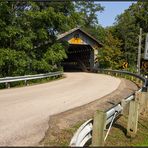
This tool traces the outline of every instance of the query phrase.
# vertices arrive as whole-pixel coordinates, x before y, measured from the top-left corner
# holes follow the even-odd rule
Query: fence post
[[[131,137],[135,137],[137,132],[138,120],[138,116],[139,104],[140,94],[141,93],[137,92],[135,94],[135,99],[130,101],[129,110],[128,122],[127,129],[127,135]]]
[[[93,121],[93,125],[92,138],[92,146],[103,146],[104,144],[104,131],[106,123],[106,113],[102,111],[99,111],[99,110],[95,112]]]
[[[6,88],[10,88],[10,83],[6,82],[5,84]]]
[[[143,115],[148,111],[148,92],[141,92],[140,95],[140,109],[139,110],[140,114],[144,114]]]
[[[27,80],[25,80],[25,86],[28,86]]]
[[[115,76],[118,77],[118,73],[115,73]]]
[[[129,109],[129,103],[124,100],[126,99],[122,99],[121,101],[121,105],[123,108],[122,112],[121,110],[121,115],[128,115]]]

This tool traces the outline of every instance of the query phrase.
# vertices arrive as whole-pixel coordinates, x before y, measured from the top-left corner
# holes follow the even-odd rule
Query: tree
[[[0,48],[0,75],[1,77],[10,76],[20,75],[24,74],[23,75],[27,73],[28,65],[29,58],[28,57],[25,53],[24,51],[18,51],[12,50],[8,48],[6,49]]]
[[[97,11],[98,12],[102,12],[104,10],[104,6],[103,8],[100,4],[95,3],[92,1],[86,1],[88,2],[84,1],[79,1],[81,2],[76,2],[75,7],[76,7],[76,11],[77,11],[81,14],[83,18],[82,18],[84,22],[84,26],[87,27],[96,27],[94,26],[98,25]]]
[[[137,60],[138,46],[138,37],[140,28],[144,29],[143,30],[143,44],[142,51],[143,53],[144,45],[145,37],[144,37],[146,32],[148,32],[148,27],[147,29],[148,21],[147,13],[148,11],[148,3],[144,2],[138,2],[134,4],[133,4],[122,14],[117,17],[116,22],[114,28],[115,29],[114,34],[115,35],[123,42],[122,48],[123,50],[125,60],[128,61],[129,65],[132,67],[136,67]]]
[[[123,62],[122,58],[121,45],[122,45],[121,41],[117,38],[114,37],[111,32],[110,29],[107,29],[106,31],[106,35],[104,45],[99,51],[98,56],[100,67],[100,68],[104,68],[119,69],[121,66]]]
[[[105,37],[105,29],[100,25],[99,24],[98,18],[97,15],[98,12],[102,12],[104,10],[104,6],[103,8],[99,3],[95,3],[92,1],[83,1],[79,2],[76,2],[75,5],[76,11],[79,12],[79,13],[81,17],[81,19],[80,19],[82,23],[81,22],[82,26],[82,30],[83,29],[98,40],[99,41],[102,43],[104,43]]]
[[[100,25],[96,25],[95,27],[82,27],[84,30],[94,37],[99,41],[102,43],[104,43],[106,34],[106,30]]]
[[[52,7],[54,9],[55,13],[59,13],[65,16],[66,16],[67,19],[65,19],[64,26],[60,32],[58,33],[62,33],[71,29],[75,27],[76,27],[80,26],[84,24],[82,18],[83,18],[81,14],[80,13],[76,11],[75,7],[74,2],[70,1],[72,0],[67,0],[65,1],[60,2],[58,1],[42,2],[38,2],[37,4],[40,8],[40,10],[45,9],[49,8],[47,7]]]
[[[65,49],[65,45],[56,43],[56,34],[65,31],[65,21],[67,26],[71,26],[70,21],[71,17],[70,13],[68,19],[63,12],[56,12],[54,8],[49,5],[49,6],[41,8],[38,2],[26,2],[22,3],[18,1],[12,2],[5,1],[0,3],[0,54],[3,58],[2,57],[0,61],[1,75],[6,76],[21,75],[35,73],[40,73],[52,71],[59,67],[55,67],[55,63],[56,64],[66,57]],[[50,60],[52,61],[47,60],[47,56]]]

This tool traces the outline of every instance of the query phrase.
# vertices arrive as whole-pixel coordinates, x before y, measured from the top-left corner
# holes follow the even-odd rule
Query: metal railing
[[[91,139],[92,139],[93,122],[93,119],[89,119],[89,120],[82,124],[76,132],[72,138],[70,144],[70,146],[85,146],[86,143]],[[117,105],[113,108],[112,108],[106,112],[107,117],[105,118],[107,118],[105,127],[114,120],[114,118],[118,116],[121,112],[123,108],[122,108],[120,104]],[[104,139],[105,141],[106,139],[108,134],[107,133]]]
[[[143,82],[143,86],[145,89],[148,85],[148,79],[147,79],[140,75],[130,72],[126,71],[114,70],[103,69],[99,69],[98,71],[97,69],[97,72],[102,73],[102,72],[108,74],[115,74],[116,77],[117,75],[116,74],[126,75],[137,78],[138,79],[142,81]]]
[[[6,85],[6,86],[10,87],[10,85],[8,86],[8,84],[12,83],[10,82],[24,81],[25,81],[25,84],[27,84],[27,81],[30,80],[38,79],[50,77],[57,76],[59,76],[63,74],[63,72],[59,71],[57,72],[52,72],[44,74],[29,75],[22,76],[8,77],[0,78],[0,84],[3,83],[7,84]]]
[[[72,138],[70,142],[70,146],[84,146],[90,141],[92,142],[93,127],[94,119],[89,119],[89,120],[82,124],[78,130],[76,132]],[[105,122],[105,128],[106,128],[108,124],[110,128],[106,129],[107,131],[106,135],[103,137],[103,141],[105,141],[108,135],[114,120],[120,115],[123,110],[125,106],[125,105],[129,104],[131,100],[134,100],[135,96],[135,92],[133,93],[127,97],[126,98],[122,98],[122,101],[114,105],[110,108],[106,109],[106,111],[104,113],[106,119]],[[138,81],[142,84],[138,91],[139,92],[147,92],[148,86],[148,79],[145,78],[141,76],[127,71],[109,70],[100,69],[94,72],[96,73],[100,73],[112,75],[119,77],[124,75],[124,78],[126,75],[131,77],[131,80],[137,79],[137,81]],[[102,130],[104,130],[103,128]],[[97,138],[99,138],[98,136]]]

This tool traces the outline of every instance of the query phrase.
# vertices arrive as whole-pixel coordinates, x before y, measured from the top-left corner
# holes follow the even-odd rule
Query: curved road
[[[83,105],[100,98],[108,94],[117,89],[120,83],[120,79],[105,75],[88,73],[66,73],[66,78],[60,80],[33,86],[0,90],[0,145],[3,146],[17,146],[15,145],[22,146],[37,145],[39,141],[43,138],[46,131],[48,127],[48,120],[50,120],[50,115],[62,112],[75,107]]]

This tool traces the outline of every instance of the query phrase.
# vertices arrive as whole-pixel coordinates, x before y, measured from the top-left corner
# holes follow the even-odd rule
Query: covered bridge
[[[65,71],[92,71],[93,69],[96,65],[98,61],[97,60],[98,49],[103,45],[97,40],[89,34],[83,30],[79,28],[75,28],[58,36],[58,40],[61,41],[66,41],[69,43],[69,47],[67,52],[68,58],[66,59],[61,63],[64,68]]]

